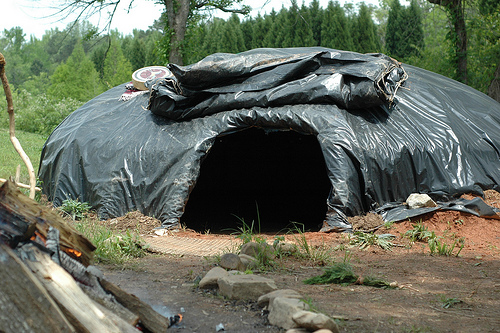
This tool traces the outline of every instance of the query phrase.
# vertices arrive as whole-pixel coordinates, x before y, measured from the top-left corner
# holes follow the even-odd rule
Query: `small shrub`
[[[144,241],[135,233],[133,233],[128,229],[124,235],[115,234],[104,226],[93,220],[87,219],[76,224],[76,228],[96,246],[94,253],[96,261],[113,264],[122,264],[128,260],[134,258],[143,257],[146,253],[145,251],[147,247]]]
[[[317,246],[313,246],[308,243],[304,230],[304,226],[297,223],[293,223],[293,227],[287,232],[292,234],[296,242],[298,251],[298,255],[305,259],[310,260],[314,262],[326,265],[332,262],[332,252],[334,251],[331,247],[323,246],[325,245]]]
[[[440,255],[451,256],[453,253],[454,249],[458,246],[459,249],[455,256],[459,255],[464,246],[465,238],[463,237],[459,239],[455,239],[452,245],[446,243],[442,237],[433,237],[428,240],[428,245],[432,256],[436,253]]]
[[[86,214],[90,211],[91,207],[88,203],[84,202],[80,202],[77,200],[69,199],[67,199],[63,201],[61,207],[60,205],[60,210],[66,213],[71,216],[73,220],[80,220],[84,218]]]
[[[457,298],[449,298],[444,295],[441,295],[441,303],[442,303],[441,307],[447,309],[452,307],[457,304],[463,302]]]
[[[356,275],[350,263],[351,255],[347,250],[343,260],[341,263],[336,263],[326,269],[322,275],[310,278],[304,281],[305,284],[327,284],[332,283],[344,285],[357,284],[369,286],[386,289],[391,288],[397,288],[390,283],[381,279],[368,276],[364,277]]]
[[[368,246],[376,245],[386,250],[391,250],[393,244],[391,241],[395,236],[391,234],[383,234],[379,235],[372,233],[367,233],[356,231],[351,238],[350,243],[352,245],[358,245],[360,249],[364,249],[370,247]]]
[[[409,238],[409,240],[413,243],[417,241],[423,241],[434,236],[433,232],[427,230],[429,229],[423,225],[422,221],[412,225],[413,229],[412,230],[408,230],[404,235],[404,236]]]

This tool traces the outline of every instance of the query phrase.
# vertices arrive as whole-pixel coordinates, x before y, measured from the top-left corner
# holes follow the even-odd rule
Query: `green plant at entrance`
[[[351,284],[357,282],[358,276],[354,273],[352,265],[350,263],[351,255],[349,251],[346,251],[344,257],[343,261],[339,263],[334,263],[333,265],[326,269],[324,273],[320,276],[313,277],[305,280],[304,283],[307,284],[325,284],[332,283],[346,285]]]
[[[262,238],[258,237],[261,231],[260,215],[257,202],[256,204],[257,224],[254,220],[249,224],[247,224],[244,219],[233,214],[240,222],[241,225],[235,230],[233,229],[228,229],[233,231],[231,234],[242,240],[244,244],[252,241],[256,241],[256,238],[261,238],[258,240],[262,241]]]
[[[319,246],[312,246],[307,240],[305,234],[305,230],[304,225],[294,222],[288,233],[292,235],[294,239],[297,246],[298,251],[297,255],[298,255],[305,259],[324,265],[330,264],[332,260],[332,256],[334,249],[323,245]]]
[[[91,219],[84,219],[76,223],[75,227],[79,231],[97,247],[94,253],[96,261],[111,264],[122,264],[131,259],[145,256],[147,247],[143,239],[139,236],[137,232],[133,232],[127,229],[125,234],[116,234],[95,220]]]
[[[73,220],[80,220],[84,218],[86,214],[90,211],[91,207],[87,202],[81,202],[77,200],[69,199],[67,199],[63,201],[61,207],[60,205],[60,210],[66,213],[71,216]]]
[[[428,240],[428,244],[431,254],[432,255],[437,254],[441,255],[450,256],[453,254],[454,249],[458,246],[458,252],[454,255],[458,257],[465,244],[465,239],[464,237],[457,239],[455,239],[451,245],[446,243],[442,237],[433,237]]]
[[[426,239],[435,237],[434,233],[430,231],[428,231],[428,228],[424,226],[421,220],[417,223],[416,224],[412,224],[413,228],[413,229],[407,231],[404,235],[404,236],[409,238],[409,240],[413,243],[417,241],[425,241]]]
[[[391,234],[383,234],[379,235],[372,233],[367,233],[356,231],[351,238],[350,243],[352,245],[358,245],[360,249],[365,249],[372,245],[376,245],[379,246],[385,250],[391,250],[393,244],[391,241],[395,236]]]
[[[332,283],[344,285],[357,284],[369,286],[386,289],[391,289],[396,288],[396,286],[384,280],[368,276],[364,277],[356,275],[350,263],[351,255],[350,251],[346,251],[342,262],[339,263],[335,263],[325,270],[325,271],[322,275],[310,278],[304,281],[305,284],[327,284]]]

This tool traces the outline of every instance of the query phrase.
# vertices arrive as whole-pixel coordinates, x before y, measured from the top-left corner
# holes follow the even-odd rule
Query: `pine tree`
[[[132,66],[128,60],[124,56],[118,41],[113,40],[110,46],[104,61],[104,71],[103,80],[107,87],[111,88],[120,84],[127,82],[131,80],[132,70]]]
[[[286,37],[289,33],[287,30],[291,28],[288,24],[288,10],[285,8],[283,6],[279,13],[277,13],[270,30],[266,36],[264,40],[266,47],[275,47],[277,48],[282,47],[286,47],[284,42]]]
[[[405,22],[406,16],[402,7],[399,0],[392,0],[390,6],[388,18],[385,37],[386,49],[386,53],[391,56],[396,58],[400,58],[404,56],[403,45],[405,43],[404,36],[405,25],[409,23]]]
[[[315,41],[315,46],[319,46],[323,45],[321,38],[322,22],[323,20],[324,10],[320,7],[319,0],[312,0],[309,6],[309,16],[310,20],[309,21],[312,29],[313,37]]]
[[[225,22],[224,27],[224,40],[223,38],[224,43],[222,49],[218,52],[238,53],[245,50],[244,39],[243,34],[241,30],[241,24],[239,18],[237,14],[232,14],[230,18]]]
[[[376,37],[376,27],[371,17],[371,12],[368,6],[363,2],[362,2],[359,9],[359,12],[355,20],[354,30],[353,32],[354,46],[356,51],[362,53],[369,53],[378,52],[380,48],[380,43]]]
[[[406,28],[404,32],[405,48],[404,52],[406,57],[414,55],[415,56],[419,56],[424,47],[424,40],[423,25],[422,12],[416,0],[412,0],[409,7],[405,10],[405,14]]]
[[[322,46],[342,50],[354,50],[353,42],[346,15],[343,9],[337,1],[330,0],[324,12],[321,27],[321,34]]]
[[[128,60],[130,61],[132,68],[132,70],[136,70],[145,67],[146,56],[145,51],[145,46],[143,41],[137,37],[133,39],[133,40],[129,50],[126,54],[128,54]]]
[[[264,16],[264,21],[263,28],[266,33],[263,39],[258,47],[264,47],[269,48],[278,47],[276,39],[277,33],[276,28],[282,25],[281,23],[277,22],[279,20],[278,17],[279,14],[274,11],[274,8],[270,14]],[[283,18],[280,20],[283,21]]]
[[[82,44],[79,41],[75,46],[72,53],[66,62],[58,66],[53,74],[50,78],[51,82],[51,87],[47,90],[49,95],[60,99],[68,97],[84,102],[89,100],[101,93],[104,89],[100,84],[99,76],[92,61],[85,54]]]

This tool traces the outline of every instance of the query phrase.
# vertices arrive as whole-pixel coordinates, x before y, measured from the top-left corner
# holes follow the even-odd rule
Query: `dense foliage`
[[[318,46],[361,52],[383,52],[401,61],[451,77],[456,77],[453,40],[450,36],[450,21],[446,11],[442,7],[423,0],[411,0],[406,7],[397,0],[380,0],[380,6],[376,7],[362,3],[356,5],[349,3],[343,6],[331,0],[325,8],[321,7],[318,0],[299,5],[296,0],[292,0],[289,7],[254,17],[233,14],[226,19],[199,14],[190,16],[184,40],[178,45],[185,64],[193,63],[212,53],[221,52],[235,53],[258,47],[285,47]],[[13,89],[19,129],[48,135],[60,121],[80,105],[109,88],[128,81],[133,70],[150,65],[165,65],[170,54],[171,40],[165,13],[146,31],[136,30],[130,35],[124,35],[115,30],[103,36],[97,33],[98,29],[85,21],[61,31],[57,29],[47,30],[41,39],[26,36],[20,26],[0,32],[0,49],[7,61],[7,74]],[[492,0],[477,0],[470,3],[466,10],[466,20],[468,32],[468,84],[486,93],[500,60],[500,7]],[[7,127],[6,117],[1,117],[0,127]],[[0,102],[0,108],[6,110],[6,104],[4,98]]]

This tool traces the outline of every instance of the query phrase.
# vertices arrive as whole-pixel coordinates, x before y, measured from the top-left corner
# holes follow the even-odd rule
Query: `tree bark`
[[[184,40],[187,28],[187,22],[190,11],[190,0],[164,0],[164,4],[166,8],[167,12],[168,25],[170,36],[170,45],[169,62],[179,65],[183,65],[183,61],[181,47]]]

